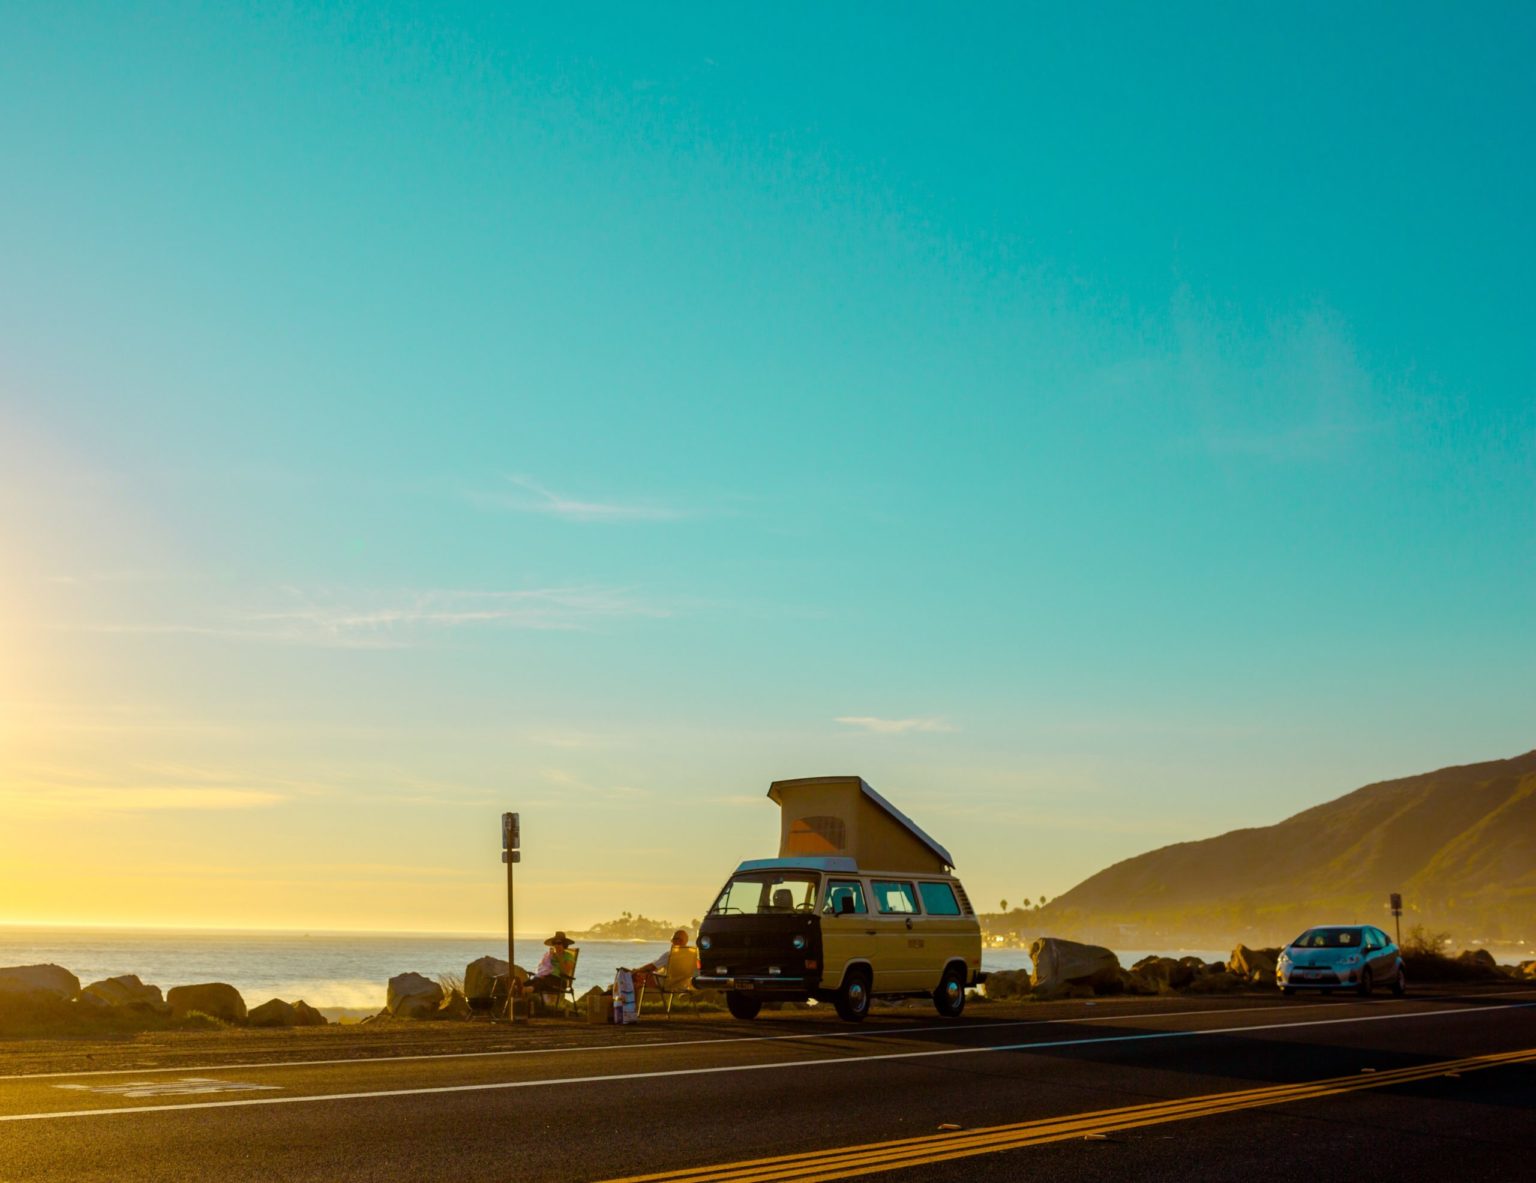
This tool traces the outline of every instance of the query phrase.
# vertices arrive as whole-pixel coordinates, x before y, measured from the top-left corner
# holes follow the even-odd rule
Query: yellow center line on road
[[[607,1183],[811,1183],[924,1165],[1070,1139],[1267,1106],[1339,1095],[1511,1064],[1536,1062],[1536,1048],[1431,1063],[1400,1069],[1195,1097],[989,1127],[964,1133],[940,1134],[629,1177]]]

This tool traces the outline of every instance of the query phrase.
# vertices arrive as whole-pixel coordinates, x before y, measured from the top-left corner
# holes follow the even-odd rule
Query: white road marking
[[[0,1115],[0,1122],[82,1118],[248,1106],[312,1103],[609,1083],[746,1072],[820,1068],[873,1062],[1056,1049],[1067,1047],[1173,1039],[1385,1021],[1443,1018],[1469,1014],[1486,1015],[1500,1010],[1536,1007],[1536,1002],[1503,1004],[1495,1007],[1462,1007],[1448,1010],[1345,1017],[1333,1019],[1085,1038],[960,1048],[945,1048],[821,1059],[662,1070],[532,1080],[249,1099],[180,1104]]]
[[[56,1088],[135,1098],[265,1090],[278,1090],[283,1086],[228,1081],[202,1077],[187,1077],[177,1080],[137,1081],[114,1085],[57,1084]]]
[[[220,1063],[191,1066],[149,1067],[0,1075],[0,1081],[24,1081],[114,1075],[146,1075],[171,1072],[248,1070],[374,1063],[384,1064],[417,1061],[552,1055],[757,1043],[767,1043],[833,1039],[869,1039],[926,1034],[966,1032],[1011,1027],[1112,1022],[1128,1019],[1158,1018],[1162,1019],[1238,1013],[1247,1014],[1296,1009],[1297,1002],[1270,1006],[1234,1008],[1213,1007],[1182,1011],[1140,1011],[1069,1018],[1000,1021],[988,1023],[933,1025],[892,1030],[829,1029],[822,1032],[788,1035],[709,1037],[665,1041],[477,1051],[285,1061]],[[1336,1007],[1350,1005],[1347,1001],[1311,1005]]]

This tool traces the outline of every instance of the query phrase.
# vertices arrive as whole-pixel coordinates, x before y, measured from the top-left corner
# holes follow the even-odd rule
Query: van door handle
[[[865,930],[866,935],[876,935],[878,930],[872,929]]]
[[[905,923],[906,928],[910,931],[912,928],[912,919],[908,918]]]

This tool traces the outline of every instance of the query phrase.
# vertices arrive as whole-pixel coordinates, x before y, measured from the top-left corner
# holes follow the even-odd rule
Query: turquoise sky
[[[1527,5],[1027,6],[506,7],[501,5],[80,5],[12,3],[0,11],[0,841],[3,921],[64,919],[383,928],[494,928],[501,918],[496,814],[523,811],[528,926],[579,926],[626,909],[690,919],[738,859],[773,852],[778,817],[762,794],[774,777],[859,772],[948,846],[978,900],[1057,894],[1105,864],[1157,845],[1273,821],[1368,781],[1531,749],[1536,699],[1536,218],[1536,10]]]

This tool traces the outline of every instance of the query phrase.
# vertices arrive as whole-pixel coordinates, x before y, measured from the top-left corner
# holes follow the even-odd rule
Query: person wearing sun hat
[[[553,936],[545,940],[546,951],[528,985],[533,991],[549,993],[563,993],[566,988],[566,980],[574,975],[576,960],[573,941],[562,931],[556,931]]]

